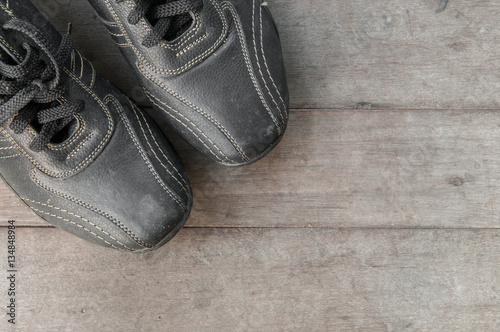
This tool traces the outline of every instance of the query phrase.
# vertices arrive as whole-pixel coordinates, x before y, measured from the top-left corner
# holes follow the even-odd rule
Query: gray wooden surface
[[[155,253],[140,255],[126,255],[89,244],[79,239],[69,240],[65,234],[53,229],[24,228],[19,231],[18,242],[22,245],[19,250],[19,331],[329,331],[352,330],[375,331],[499,331],[500,310],[497,290],[500,282],[496,267],[500,258],[500,231],[476,230],[371,230],[355,229],[333,230],[307,229],[223,229],[211,228],[183,229],[173,241]],[[5,319],[0,319],[0,328],[6,326]],[[0,230],[0,238],[5,239],[5,230]]]
[[[280,145],[267,158],[247,167],[231,169],[210,163],[180,140],[174,141],[188,169],[195,196],[193,212],[186,226],[205,227],[429,227],[452,228],[498,228],[500,203],[500,117],[498,111],[459,111],[455,110],[409,111],[307,111],[293,110],[287,133]],[[4,226],[8,218],[17,218],[20,225],[46,225],[20,204],[8,190],[2,190],[0,222]]]
[[[0,184],[0,226],[6,226],[8,219],[16,219],[19,267],[17,331],[470,331],[498,331],[500,327],[500,276],[497,268],[500,257],[500,70],[500,3],[493,1],[450,0],[445,10],[436,14],[440,0],[337,1],[268,0],[281,32],[292,98],[291,124],[281,144],[267,158],[246,168],[228,169],[206,161],[177,137],[172,139],[187,167],[195,195],[195,207],[187,225],[172,242],[157,251],[143,255],[128,255],[93,245],[51,227],[33,215],[18,202],[4,184]],[[143,106],[148,105],[126,65],[86,1],[64,0],[34,0],[62,32],[71,20],[76,45],[105,76],[117,84]],[[6,279],[0,273],[0,306],[6,307]],[[6,249],[0,251],[0,271],[6,271]],[[6,247],[6,227],[0,227],[0,247]],[[6,318],[0,318],[0,332],[8,329]]]

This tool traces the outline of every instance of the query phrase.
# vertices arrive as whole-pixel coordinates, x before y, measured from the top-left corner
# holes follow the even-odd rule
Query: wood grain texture
[[[500,258],[500,231],[438,230],[318,230],[290,229],[183,229],[171,243],[155,252],[143,255],[125,254],[93,245],[56,229],[34,229],[18,228],[18,272],[17,289],[18,331],[316,331],[364,330],[373,331],[494,331],[499,329],[500,301],[499,294],[500,276],[495,268]],[[3,249],[0,256],[0,269],[5,272],[6,253]],[[0,319],[0,330],[5,331],[6,319]],[[0,278],[0,288],[6,289],[6,278]],[[5,242],[6,232],[4,227],[0,232],[0,238]]]
[[[186,165],[193,186],[195,199],[193,212],[186,226],[207,227],[384,227],[498,228],[500,204],[500,117],[497,111],[293,111],[286,136],[276,150],[256,164],[241,168],[228,168],[209,162],[178,139],[173,139]],[[18,203],[2,182],[0,186],[0,226],[13,217],[22,225],[45,225]]]
[[[453,108],[500,108],[500,31],[497,18],[500,11],[500,3],[496,1],[451,0],[443,12],[437,13],[439,0],[414,1],[410,0],[373,1],[368,5],[365,0],[317,0],[313,1],[295,0],[268,0],[269,4],[280,31],[289,80],[292,106],[296,108],[352,108],[356,107],[393,108],[423,108],[430,109]],[[61,31],[66,31],[67,21],[73,22],[73,36],[78,47],[95,65],[97,69],[141,104],[146,105],[147,101],[131,72],[104,27],[95,16],[87,1],[73,1],[67,0],[47,1],[35,1]]]
[[[338,1],[267,0],[280,29],[294,109],[285,139],[266,159],[245,168],[230,169],[210,163],[177,138],[171,137],[186,165],[195,193],[194,211],[186,226],[169,244],[150,254],[132,255],[102,248],[51,227],[27,211],[0,181],[0,226],[5,226],[8,219],[16,219],[17,227],[17,277],[18,331],[353,331],[500,331],[500,276],[497,268],[500,257],[500,116],[497,110],[471,110],[500,108],[499,40],[498,17],[500,2],[453,0],[438,14],[439,0]],[[71,20],[76,45],[95,65],[98,70],[144,106],[147,101],[103,25],[97,19],[86,0],[33,0],[62,32]],[[7,271],[7,228],[0,227],[0,269]],[[7,278],[0,277],[1,303],[5,311]],[[5,317],[0,320],[0,331],[9,331]]]

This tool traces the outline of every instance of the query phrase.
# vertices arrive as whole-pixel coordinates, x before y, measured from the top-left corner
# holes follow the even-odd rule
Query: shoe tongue
[[[2,37],[0,44],[0,61],[1,61],[9,65],[16,65],[22,62],[26,55],[27,51],[21,44],[26,43],[37,49],[37,46],[18,31],[6,30],[0,28],[0,37]],[[79,128],[78,120],[74,119],[62,129],[51,139],[51,143],[56,144],[62,143],[71,137],[75,131]],[[35,120],[31,124],[32,128],[38,131],[41,129],[41,125]],[[49,104],[40,104],[40,110],[50,106]],[[4,98],[0,97],[0,104]]]

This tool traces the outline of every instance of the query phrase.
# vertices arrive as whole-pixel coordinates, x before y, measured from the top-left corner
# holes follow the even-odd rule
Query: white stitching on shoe
[[[44,211],[33,207],[31,207],[32,210],[38,212],[57,218],[70,223],[78,227],[83,229],[93,235],[97,238],[116,249],[121,250],[127,251],[131,251],[132,250],[120,248],[111,243],[100,236],[96,233],[77,223],[66,218],[47,212]]]
[[[0,157],[0,159],[8,159],[17,157],[23,155],[20,153],[16,153],[18,154],[8,156]]]
[[[79,55],[81,67],[80,70],[80,74],[79,79],[81,80],[83,76],[84,62],[83,58],[80,52],[77,51],[78,55]]]
[[[215,119],[210,115],[186,100],[171,90],[162,83],[158,81],[151,75],[144,70],[143,64],[139,62],[138,66],[141,72],[152,81],[156,82],[160,86],[167,91],[201,114],[220,129],[225,136],[229,139],[233,146],[238,152],[245,162],[250,160],[245,154],[242,149],[237,143],[230,133]],[[133,46],[130,39],[126,33],[125,29],[121,23],[119,18],[114,9],[108,0],[105,0],[109,10],[119,24],[121,30],[128,41],[128,42],[138,56],[145,62],[146,66],[156,73],[162,73],[162,70],[157,70],[150,65],[139,52],[138,49]],[[223,18],[224,16],[217,4],[210,0],[220,15],[224,28],[221,37],[226,35],[227,31],[227,22]],[[129,0],[127,3],[131,9],[135,4]],[[224,157],[228,158],[222,153]],[[186,39],[186,36],[182,37]],[[219,44],[219,41],[215,42]]]
[[[92,75],[91,80],[89,86],[92,90],[94,88],[96,77],[96,72],[94,67],[91,62],[87,62],[90,64],[92,71]]]
[[[185,179],[184,178],[170,160],[168,159],[163,150],[158,143],[150,128],[149,124],[145,121],[147,127],[150,134],[159,150],[163,156],[177,173],[187,189],[188,185]]]
[[[237,29],[238,34],[243,55],[249,74],[254,86],[255,90],[259,96],[262,104],[266,109],[272,120],[278,132],[278,135],[281,135],[281,129],[277,120],[266,101],[257,83],[255,75],[252,70],[251,62],[249,57],[249,53],[245,46],[245,41],[241,26],[234,8],[233,5],[225,1],[221,6],[225,9],[229,9],[233,16],[233,20]]]
[[[179,172],[174,166],[164,153],[157,142],[150,128],[150,127],[141,111],[138,109],[136,105],[129,101],[132,107],[136,111],[134,112],[143,134],[143,136],[155,157],[162,166],[172,177],[181,187],[185,192],[188,195],[187,185],[184,179]],[[184,183],[186,186],[183,185],[174,174],[172,174],[170,170],[163,163],[159,158],[150,143],[148,136],[145,131],[139,118],[138,114],[140,114],[150,133],[150,135],[156,144],[156,145],[163,156],[167,161],[174,169],[179,177]]]
[[[172,70],[160,69],[156,67],[149,63],[139,50],[134,46],[127,34],[125,29],[121,23],[119,18],[114,9],[109,2],[109,0],[104,0],[108,7],[111,13],[114,17],[116,21],[120,26],[121,31],[125,34],[125,37],[138,57],[147,67],[153,71],[158,74],[173,75],[179,74],[190,68],[190,67],[203,58],[214,51],[225,37],[228,28],[227,23],[221,10],[218,4],[213,0],[209,0],[212,4],[219,14],[223,27],[222,32],[218,39],[214,43],[213,45],[204,52],[180,67]],[[129,0],[129,5],[131,4]]]
[[[83,217],[79,215],[64,209],[51,205],[21,197],[20,198],[24,201],[32,203],[37,204],[57,210],[78,218],[86,222],[108,236],[112,239],[117,243],[128,249],[128,251],[135,251],[141,249],[134,249],[129,247],[121,242],[109,233],[94,223]],[[63,217],[44,211],[38,209],[31,206],[29,207],[36,211],[41,212],[46,214],[69,222],[77,226],[82,228],[96,236],[107,243],[107,244],[111,245],[117,249],[121,249],[115,246],[101,237],[97,234],[87,229],[82,225]]]
[[[270,72],[266,56],[265,55],[263,44],[263,37],[262,16],[262,6],[259,6],[260,12],[260,32],[261,50],[262,56],[268,75],[279,98],[283,107],[283,111],[278,107],[281,110],[279,111],[284,113],[284,115],[285,119],[288,119],[288,115],[286,110],[286,106],[284,101]]]
[[[194,15],[195,26],[192,31],[187,32],[183,36],[178,42],[174,44],[169,44],[171,43],[164,41],[166,40],[161,40],[158,45],[164,48],[176,49],[180,52],[185,53],[189,47],[190,50],[194,45],[199,43],[201,38],[197,40],[191,42],[192,38],[194,38],[196,33],[200,29],[201,25],[201,19],[199,13],[193,11]],[[204,34],[203,38],[205,38],[209,35]]]
[[[12,144],[10,146],[0,147],[0,152],[4,151],[7,152],[11,152],[11,150],[16,150],[16,147],[8,140],[10,139],[0,139],[0,142],[8,142]],[[1,156],[0,159],[9,159],[17,157],[22,155],[19,151],[18,149],[17,151],[13,151],[14,153],[15,154]]]
[[[177,53],[176,52],[176,57],[177,57],[185,53],[191,49],[202,41],[207,38],[207,34],[205,34],[199,38]]]
[[[49,191],[61,197],[69,200],[106,218],[115,224],[139,244],[145,247],[151,248],[155,246],[142,240],[136,235],[126,226],[121,222],[107,213],[95,207],[72,196],[61,192],[41,182],[36,176],[37,169],[33,168],[30,173],[30,178],[38,185],[44,189]]]
[[[93,135],[91,132],[85,139],[81,141],[79,145],[69,154],[68,155],[66,158],[68,160],[70,159],[80,151],[83,147],[85,145],[89,142]]]
[[[116,34],[109,31],[109,34],[116,37],[122,37],[125,35],[123,33],[119,34]]]
[[[117,42],[114,43],[119,47],[124,48],[131,47],[131,45],[129,43],[121,44]]]
[[[270,72],[266,57],[265,58],[263,40],[264,36],[263,31],[263,23],[262,19],[263,11],[262,6],[259,6],[259,10],[260,32],[259,34],[260,38],[260,50],[262,55],[262,59],[268,75],[266,77],[262,74],[260,62],[256,45],[256,34],[254,40],[254,46],[256,54],[255,54],[260,74],[261,72],[262,79],[269,94],[279,113],[282,123],[283,128],[287,119],[286,108],[284,101],[276,85]],[[281,102],[282,107],[277,103],[275,98],[271,92],[266,80],[267,77],[273,85],[275,91],[279,98]],[[255,22],[253,17],[252,26],[253,31]],[[255,4],[253,10],[255,13]]]
[[[255,28],[255,0],[253,0],[252,7],[252,36],[254,48],[255,57],[258,69],[258,73],[259,72],[263,82],[268,94],[278,110],[281,118],[281,122],[283,125],[285,121],[282,114],[281,110],[271,92],[264,76],[261,68],[260,61],[258,53],[256,40],[257,38]],[[262,43],[262,11],[260,11],[260,17],[261,29],[260,33],[261,45]]]
[[[243,159],[245,162],[250,160],[236,141],[224,126],[216,119],[208,113],[202,110],[202,109],[188,101],[184,98],[169,88],[161,81],[157,79],[153,76],[145,69],[141,63],[138,63],[137,66],[141,73],[152,82],[156,84],[164,90],[181,101],[188,106],[203,116],[218,128],[230,142]],[[230,160],[226,155],[219,150],[226,159]],[[215,147],[215,144],[210,140],[210,141]]]
[[[172,118],[180,123],[194,135],[205,147],[206,149],[220,161],[224,163],[228,162],[236,164],[237,163],[226,156],[211,139],[207,137],[201,129],[188,118],[183,115],[183,114],[176,110],[172,107],[163,102],[154,96],[146,90],[144,90],[146,94],[149,98],[152,103],[161,109],[167,114],[171,116]],[[195,127],[196,130],[209,141],[226,160],[226,162],[222,159],[210,148],[207,145],[197,134],[182,121],[178,117],[174,115],[156,102],[157,101],[159,102],[169,109],[174,112]]]
[[[7,0],[6,6],[7,4],[7,7],[4,6],[6,5],[0,4],[0,8],[4,10],[11,18],[16,18],[11,9],[9,9],[9,5]]]
[[[95,93],[79,80],[77,79],[75,75],[65,68],[64,69],[68,76],[74,80],[92,96],[102,108],[108,119],[108,131],[94,151],[90,154],[78,165],[72,169],[61,173],[59,173],[49,170],[43,166],[37,161],[28,154],[17,142],[13,141],[17,148],[35,165],[41,170],[48,175],[58,178],[64,177],[73,174],[77,172],[82,168],[83,168],[85,163],[99,153],[101,148],[103,147],[111,135],[113,128],[113,121],[110,114],[108,109],[103,103],[95,94]],[[0,127],[0,131],[2,131],[6,136],[11,137],[10,134]]]
[[[128,133],[134,143],[135,146],[139,152],[145,163],[148,168],[158,183],[163,189],[179,206],[183,212],[187,211],[186,205],[179,199],[177,195],[170,190],[162,180],[146,156],[146,154],[133,134],[132,130],[128,121],[123,114],[123,112],[120,106],[114,98],[115,97],[108,96],[104,99],[106,103],[112,102],[115,106],[117,110],[119,115],[124,123]],[[132,110],[135,112],[135,109]]]
[[[104,21],[104,19],[100,17],[98,18],[100,18],[102,23],[108,26],[113,27],[119,27],[118,23],[114,22]]]
[[[113,222],[139,244],[150,249],[155,246],[141,240],[129,229],[118,220],[112,217],[108,214],[99,209],[98,209],[71,196],[60,192],[42,183],[37,179],[35,178],[36,168],[33,168],[29,175],[33,181],[42,187],[56,194],[103,216]],[[65,72],[74,80],[78,83],[93,96],[103,109],[108,119],[108,132],[99,145],[94,151],[91,156],[93,156],[101,147],[110,135],[113,127],[111,115],[104,105],[95,94],[91,93],[91,91],[80,82],[64,67]],[[4,141],[9,141],[15,145],[22,153],[25,156],[36,165],[42,166],[28,155],[2,127],[0,129],[8,138],[1,140]],[[7,10],[0,4],[0,8],[6,11],[11,17],[15,18],[11,11]],[[118,248],[104,239],[100,239],[119,250],[125,250],[121,248]],[[82,226],[77,224],[80,228],[81,227],[100,238],[97,234],[93,233]],[[81,166],[89,157],[89,156],[74,170],[78,170]],[[10,158],[21,156],[21,153],[7,157]],[[47,170],[49,173],[56,174],[55,177],[60,177],[55,173]],[[21,58],[18,53],[14,50],[12,51]],[[48,213],[40,210],[40,211],[38,212]],[[5,44],[10,48],[12,46]],[[140,249],[131,249],[135,251]],[[60,176],[64,176],[66,172]],[[54,217],[60,218],[58,215]],[[70,222],[75,223],[69,220],[67,220]],[[62,95],[61,98],[65,98]],[[40,169],[46,169],[42,167]]]

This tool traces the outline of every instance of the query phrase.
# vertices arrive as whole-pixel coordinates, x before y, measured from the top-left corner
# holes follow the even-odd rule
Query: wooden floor
[[[0,305],[7,311],[7,220],[16,219],[19,268],[17,281],[18,331],[486,331],[500,331],[500,29],[500,1],[450,0],[443,12],[437,12],[446,0],[398,0],[376,1],[354,0],[267,0],[281,31],[293,107],[286,136],[276,150],[263,160],[246,168],[228,169],[206,161],[178,138],[172,139],[188,169],[195,195],[194,210],[184,229],[167,246],[145,255],[130,255],[96,246],[53,228],[21,206],[4,184],[0,184]],[[76,45],[102,73],[144,106],[148,105],[129,69],[85,0],[37,0],[36,2],[62,32],[71,20]],[[6,315],[0,318],[0,331],[9,328]]]

